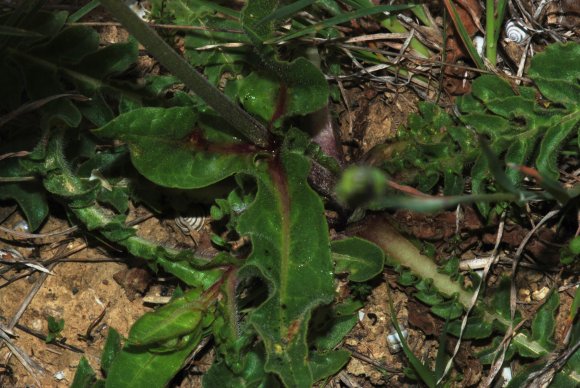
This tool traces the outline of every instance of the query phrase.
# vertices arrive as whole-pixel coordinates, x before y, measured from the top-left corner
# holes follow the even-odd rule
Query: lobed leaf
[[[230,367],[223,361],[214,362],[209,370],[203,375],[203,387],[209,388],[230,386],[234,387],[282,387],[277,378],[272,374],[265,373],[264,369],[265,357],[262,352],[256,350],[246,354],[240,369],[240,373],[234,373]]]
[[[308,357],[307,334],[308,324],[313,309],[321,304],[330,303],[333,299],[332,263],[323,206],[321,200],[307,184],[309,165],[304,156],[284,151],[277,159],[261,161],[256,170],[258,189],[255,201],[239,218],[238,231],[242,236],[248,236],[252,243],[252,253],[240,271],[240,278],[260,277],[268,284],[269,296],[265,302],[249,314],[248,321],[255,328],[264,344],[267,354],[265,370],[279,375],[284,384],[291,386],[310,386],[314,381]]]
[[[156,108],[146,108],[136,109],[119,116],[105,126],[95,130],[95,134],[102,137],[121,140],[128,143],[132,161],[138,171],[151,181],[162,186],[185,189],[204,187],[220,181],[236,173],[253,170],[254,147],[245,145],[234,138],[222,135],[211,129],[195,129],[198,117],[190,108],[175,107],[170,109]]]
[[[580,45],[576,42],[570,42],[565,44],[555,44],[547,46],[545,50],[533,57],[531,66],[528,72],[529,77],[534,80],[543,95],[550,100],[557,103],[561,103],[577,111],[580,93],[578,66],[580,59]]]
[[[496,191],[497,185],[508,189],[514,194],[519,192],[523,176],[520,170],[507,167],[505,174],[500,172],[498,162],[488,163],[489,155],[493,155],[507,165],[534,166],[544,178],[556,180],[558,176],[557,163],[560,149],[577,133],[580,126],[580,114],[578,108],[580,97],[579,75],[576,69],[580,51],[578,43],[553,44],[533,59],[529,72],[537,87],[514,85],[499,77],[491,75],[480,76],[472,83],[472,93],[458,98],[457,103],[460,113],[456,119],[433,105],[419,104],[419,114],[409,117],[408,131],[399,131],[399,143],[390,146],[396,152],[382,163],[382,167],[391,174],[401,178],[398,183],[412,184],[422,190],[430,190],[443,177],[443,192],[458,195],[463,183],[453,178],[465,174],[466,167],[470,169],[472,193],[478,195]],[[486,159],[481,154],[475,134],[487,138],[491,152]],[[478,201],[477,206],[485,217],[489,214],[492,206]],[[398,206],[408,205],[399,201]],[[381,158],[373,155],[374,161]]]

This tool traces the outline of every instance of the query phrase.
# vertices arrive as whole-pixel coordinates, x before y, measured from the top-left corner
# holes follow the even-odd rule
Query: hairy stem
[[[389,223],[385,217],[368,217],[362,229],[357,231],[356,234],[376,244],[383,249],[386,255],[394,260],[398,263],[410,269],[414,273],[423,278],[429,278],[433,280],[433,286],[445,296],[450,297],[457,293],[458,301],[465,306],[469,306],[472,297],[472,293],[463,289],[458,283],[452,280],[446,275],[438,272],[436,264],[429,258],[421,254],[418,248],[403,236]]]

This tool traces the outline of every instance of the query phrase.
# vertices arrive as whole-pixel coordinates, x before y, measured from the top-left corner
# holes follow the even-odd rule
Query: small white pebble
[[[64,371],[58,371],[52,376],[58,381],[60,381],[65,379],[65,376]]]
[[[478,35],[473,38],[473,43],[476,49],[477,53],[481,56],[485,55],[484,54],[484,46],[485,40],[483,36]]]
[[[396,331],[392,331],[387,337],[387,341],[390,352],[394,354],[398,352],[402,349],[401,340],[397,332]],[[405,328],[401,332],[405,340],[408,336],[408,332]]]
[[[361,310],[359,310],[358,314],[358,318],[361,322],[363,321],[365,316],[365,312]]]
[[[502,377],[504,381],[503,385],[501,386],[504,387],[508,385],[508,384],[512,379],[512,371],[510,367],[509,366],[507,367],[502,368]]]
[[[28,233],[29,231],[29,227],[28,223],[24,220],[20,220],[14,227],[14,230]]]

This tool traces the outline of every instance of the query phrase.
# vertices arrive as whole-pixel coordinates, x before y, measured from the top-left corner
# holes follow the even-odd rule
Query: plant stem
[[[398,33],[409,33],[409,32],[402,23],[398,20],[396,15],[392,15],[381,21],[381,25],[385,28],[391,32]],[[417,52],[420,57],[428,58],[432,55],[431,51],[416,38],[413,37],[410,43],[410,47]]]
[[[508,0],[497,0],[497,5],[495,9],[494,24],[495,24],[494,29],[494,34],[496,45],[497,48],[497,42],[499,38],[501,29],[505,16]]]
[[[255,144],[261,147],[267,147],[269,143],[269,134],[265,127],[246,112],[238,105],[233,102],[218,89],[210,83],[186,61],[155,32],[122,2],[117,0],[101,0],[101,4],[122,23],[125,28],[155,56],[158,61],[183,82],[189,88],[200,97],[238,131]]]
[[[433,286],[444,295],[448,297],[458,294],[458,301],[465,306],[469,306],[472,297],[472,293],[463,289],[458,283],[452,280],[448,276],[437,271],[437,265],[429,258],[421,254],[418,248],[403,236],[389,223],[385,217],[367,217],[364,228],[357,232],[358,235],[378,245],[384,251],[386,255],[394,260],[398,263],[408,268],[417,275],[425,279],[429,278],[433,280]]]
[[[497,48],[497,38],[495,32],[495,20],[494,16],[495,10],[495,0],[486,0],[486,55],[487,59],[491,65],[496,66]]]

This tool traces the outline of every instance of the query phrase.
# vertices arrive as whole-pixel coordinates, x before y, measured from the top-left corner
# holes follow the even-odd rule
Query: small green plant
[[[247,43],[254,47],[241,54],[244,62],[241,79],[229,82],[224,94],[206,80],[122,4],[116,1],[102,1],[159,60],[202,98],[178,92],[165,99],[162,93],[177,82],[169,77],[153,78],[141,89],[116,78],[135,60],[135,42],[98,49],[96,33],[87,27],[66,27],[67,14],[39,12],[35,1],[27,1],[3,19],[10,29],[27,32],[3,38],[2,75],[23,74],[24,79],[6,80],[13,93],[3,94],[2,107],[8,111],[31,99],[40,117],[27,116],[25,121],[11,120],[5,128],[4,153],[30,149],[19,159],[11,159],[4,172],[10,183],[2,186],[4,198],[16,199],[35,230],[47,216],[47,197],[62,204],[70,219],[110,242],[147,261],[154,270],[164,269],[186,284],[188,289],[164,306],[136,321],[125,341],[111,332],[101,367],[108,387],[165,386],[205,336],[213,335],[216,345],[216,361],[204,379],[206,385],[265,385],[308,386],[336,372],[348,361],[349,353],[336,347],[356,322],[359,303],[348,301],[334,304],[334,276],[347,274],[351,281],[364,282],[382,272],[383,252],[371,243],[354,238],[330,244],[322,197],[312,190],[307,179],[314,160],[329,171],[338,171],[336,161],[323,155],[307,134],[293,125],[290,119],[316,112],[328,103],[328,87],[321,71],[303,56],[291,61],[279,60],[277,51],[262,42],[273,37],[275,20],[264,20],[278,7],[276,3],[251,0],[241,13],[235,13]],[[218,218],[223,218],[232,233],[247,239],[248,243],[240,253],[225,239],[223,252],[209,261],[191,251],[178,251],[141,238],[125,222],[130,197],[158,209],[159,201],[142,189],[152,185],[190,192],[210,186],[225,197],[211,211]],[[101,385],[84,359],[72,386]],[[210,79],[216,84],[227,67],[220,67]],[[82,94],[71,101],[67,91],[72,87]],[[25,201],[18,197],[18,190],[36,195]],[[180,16],[204,11],[193,6]],[[238,100],[255,118],[230,99]],[[209,60],[192,56],[194,62]],[[30,177],[34,188],[26,187]]]
[[[456,118],[432,103],[419,104],[420,113],[409,118],[408,129],[399,130],[398,143],[379,146],[368,157],[398,182],[416,187],[426,193],[442,180],[444,195],[451,196],[462,194],[465,186],[464,174],[466,166],[470,167],[471,192],[475,195],[505,191],[505,186],[521,187],[523,175],[518,166],[533,165],[545,179],[558,178],[557,159],[563,147],[577,153],[577,145],[573,141],[577,136],[580,120],[580,90],[576,65],[580,57],[580,46],[575,43],[553,45],[533,58],[529,73],[536,86],[516,86],[499,77],[484,75],[473,81],[473,93],[458,98],[457,105],[460,113]],[[488,139],[490,151],[499,156],[504,164],[507,181],[497,180],[500,165],[483,153],[480,144],[479,136]],[[491,209],[488,203],[478,201],[478,206],[483,215],[488,215]],[[384,151],[394,151],[393,156],[387,160],[381,157]],[[494,177],[503,187],[491,184]]]
[[[48,332],[45,341],[47,343],[51,343],[61,338],[61,332],[64,328],[65,323],[64,319],[57,319],[49,315],[47,316]]]

